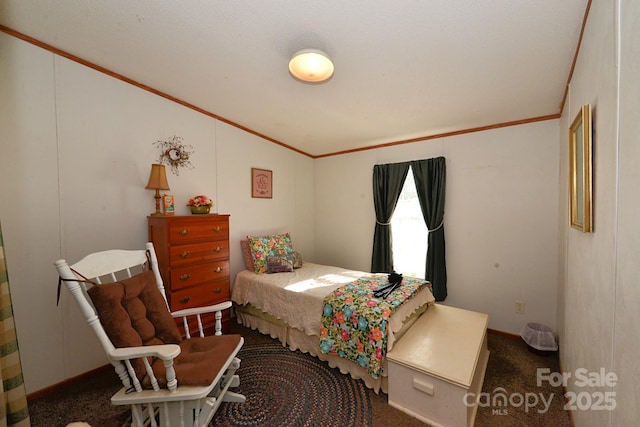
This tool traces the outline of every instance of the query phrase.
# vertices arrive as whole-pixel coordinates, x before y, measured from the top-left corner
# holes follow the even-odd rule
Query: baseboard
[[[488,328],[487,333],[500,336],[506,337],[511,339],[518,340],[522,339],[520,335],[502,331]]]
[[[57,392],[61,388],[80,383],[87,379],[104,372],[108,370],[113,370],[113,366],[109,364],[102,366],[97,368],[74,377],[66,379],[63,381],[44,388],[28,394],[27,397],[27,401],[32,400],[44,397],[53,393]]]

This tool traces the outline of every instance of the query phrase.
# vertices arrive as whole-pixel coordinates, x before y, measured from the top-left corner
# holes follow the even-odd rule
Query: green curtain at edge
[[[391,241],[391,229],[389,221],[394,211],[409,169],[409,163],[398,163],[396,164],[375,165],[373,171],[373,193],[376,218],[371,266],[371,272],[376,273],[390,273],[393,269],[393,255]]]
[[[0,346],[0,379],[2,383],[2,406],[0,410],[0,426],[30,427],[30,421],[21,365],[16,331],[14,321],[7,268],[4,253],[4,247],[1,226],[0,227]]]
[[[421,208],[429,233],[425,269],[425,279],[432,283],[434,296],[437,301],[445,301],[447,294],[447,277],[445,253],[445,234],[443,222],[444,216],[446,172],[446,161],[444,156],[426,160],[412,161],[411,165]]]

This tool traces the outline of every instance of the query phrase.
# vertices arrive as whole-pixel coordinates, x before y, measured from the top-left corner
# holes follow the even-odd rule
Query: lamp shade
[[[170,190],[167,179],[166,175],[165,166],[160,164],[152,164],[151,170],[148,183],[145,189],[166,190]]]
[[[294,54],[289,63],[289,70],[292,76],[301,81],[309,83],[320,83],[325,81],[332,77],[334,73],[334,66],[327,54],[319,50],[313,49],[303,49]]]

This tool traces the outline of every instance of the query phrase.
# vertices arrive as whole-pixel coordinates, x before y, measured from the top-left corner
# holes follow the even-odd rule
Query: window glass
[[[413,174],[410,167],[397,205],[391,220],[392,243],[394,260],[394,270],[406,276],[424,278],[428,231],[423,218],[417,195]]]

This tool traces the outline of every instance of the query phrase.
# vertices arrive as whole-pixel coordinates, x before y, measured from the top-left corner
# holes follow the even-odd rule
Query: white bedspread
[[[305,262],[302,267],[289,273],[259,274],[245,270],[236,276],[232,292],[232,301],[242,305],[249,304],[287,323],[289,327],[300,329],[308,335],[319,336],[324,297],[335,289],[360,277],[373,275],[363,272]],[[391,350],[394,340],[394,333],[402,328],[404,320],[425,304],[432,303],[436,300],[425,285],[420,292],[400,307],[390,320],[387,350]]]

